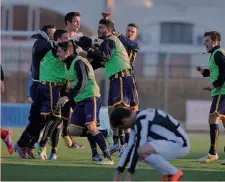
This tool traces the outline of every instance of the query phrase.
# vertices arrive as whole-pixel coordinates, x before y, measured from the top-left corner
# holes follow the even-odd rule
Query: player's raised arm
[[[126,38],[127,37],[121,34],[118,36],[118,37],[125,47],[129,49],[133,49],[137,51],[138,52],[140,50],[138,41],[136,40],[130,40]]]

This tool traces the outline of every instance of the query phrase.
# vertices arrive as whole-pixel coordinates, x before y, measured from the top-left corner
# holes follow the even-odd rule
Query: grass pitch
[[[112,181],[115,170],[118,163],[118,157],[114,156],[115,166],[102,166],[95,164],[91,161],[91,153],[89,145],[86,138],[78,138],[77,140],[81,143],[85,144],[85,150],[75,150],[67,149],[64,144],[63,140],[61,137],[58,153],[58,160],[54,161],[42,161],[39,159],[20,159],[16,153],[10,156],[7,152],[3,142],[1,144],[1,173],[2,181]],[[225,166],[220,165],[220,160],[213,163],[205,164],[201,164],[195,161],[208,151],[209,143],[209,135],[199,136],[196,135],[191,137],[191,152],[186,158],[172,161],[173,164],[184,171],[183,181],[225,181]],[[140,163],[135,174],[133,180],[138,181],[158,181],[161,179],[162,175],[157,172],[143,163]],[[219,155],[221,160],[225,158],[225,155],[223,151],[224,143],[224,136],[220,136],[219,147]],[[13,141],[16,142],[22,131],[21,129],[13,129]]]

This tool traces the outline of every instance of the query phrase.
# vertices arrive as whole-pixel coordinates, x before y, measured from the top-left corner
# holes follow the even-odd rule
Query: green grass
[[[20,159],[15,152],[12,156],[9,156],[3,143],[2,142],[1,156],[2,158],[1,175],[3,181],[79,181],[112,181],[116,166],[100,166],[93,163],[90,156],[91,155],[89,146],[85,138],[76,139],[81,143],[85,144],[85,150],[70,150],[66,148],[61,137],[58,153],[58,160],[54,161],[42,161],[38,159],[31,160],[29,159]],[[207,152],[209,144],[209,138],[206,134],[205,136],[191,136],[191,153],[184,159],[176,160],[172,161],[173,164],[184,171],[184,176],[183,180],[188,181],[225,181],[225,166],[220,165],[219,161],[207,164],[200,164],[195,160]],[[140,163],[134,176],[134,180],[139,181],[157,181],[163,176],[143,163]],[[225,156],[223,152],[224,136],[221,136],[219,143],[219,154],[222,160]],[[13,140],[16,142],[22,130],[14,129],[13,132],[14,133]],[[118,164],[118,159],[114,155],[115,163]]]

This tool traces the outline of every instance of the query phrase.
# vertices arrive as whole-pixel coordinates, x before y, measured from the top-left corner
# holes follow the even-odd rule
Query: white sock
[[[172,165],[162,157],[160,155],[154,154],[149,155],[146,159],[145,157],[144,161],[146,163],[153,168],[157,170],[164,175],[172,175],[178,173],[178,169]]]

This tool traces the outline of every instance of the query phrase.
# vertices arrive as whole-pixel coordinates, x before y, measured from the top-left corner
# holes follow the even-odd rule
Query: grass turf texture
[[[1,149],[1,173],[2,181],[74,181],[112,181],[116,166],[118,163],[118,159],[115,154],[114,159],[116,165],[112,166],[103,166],[95,164],[91,161],[91,153],[89,145],[86,138],[78,138],[77,141],[86,145],[84,150],[67,149],[62,138],[60,138],[60,143],[58,151],[58,159],[54,161],[42,161],[39,159],[20,159],[16,153],[10,156],[7,152],[3,141],[1,144],[2,148]],[[191,152],[186,158],[172,161],[174,165],[183,170],[184,174],[183,180],[188,181],[225,181],[225,166],[220,165],[219,161],[207,164],[201,164],[195,161],[208,151],[209,143],[209,138],[207,135],[201,136],[190,136],[191,140]],[[157,181],[161,179],[162,175],[143,163],[139,163],[139,165],[133,179],[137,181]],[[219,154],[221,161],[225,156],[223,152],[224,140],[224,136],[221,136],[219,143]],[[21,129],[13,129],[13,141],[16,142],[22,131]]]

